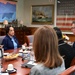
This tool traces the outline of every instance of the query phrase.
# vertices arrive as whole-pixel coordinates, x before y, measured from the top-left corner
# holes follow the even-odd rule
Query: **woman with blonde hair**
[[[65,70],[64,62],[62,57],[60,55],[58,51],[58,39],[56,33],[53,28],[52,28],[49,26],[44,26],[38,29],[37,30],[34,34],[33,48],[35,57],[37,64],[36,66],[32,67],[30,74],[31,75],[57,75],[63,71]]]

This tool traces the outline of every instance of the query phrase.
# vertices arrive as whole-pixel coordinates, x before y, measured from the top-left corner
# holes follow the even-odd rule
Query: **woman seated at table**
[[[55,32],[56,31],[58,38],[58,42],[59,46],[58,44],[59,48],[59,52],[61,56],[64,56],[65,63],[65,67],[68,68],[69,68],[72,60],[75,56],[75,50],[68,44],[64,42],[64,39],[63,39],[61,30],[57,27],[54,27]]]
[[[30,74],[31,75],[57,75],[63,71],[65,70],[64,62],[62,57],[60,55],[58,49],[58,41],[57,36],[54,30],[54,29],[49,26],[44,26],[40,28],[34,33],[34,35],[33,48],[36,61],[37,65],[33,67],[32,68]]]
[[[4,50],[15,49],[21,47],[21,45],[19,45],[19,43],[17,39],[14,34],[15,34],[14,29],[12,26],[8,26],[4,29],[6,29],[6,35],[2,42],[2,45],[5,45],[3,46]]]

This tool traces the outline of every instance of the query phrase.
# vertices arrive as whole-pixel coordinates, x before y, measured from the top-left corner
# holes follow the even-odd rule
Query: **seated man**
[[[73,20],[71,29],[73,33],[74,36],[75,34],[75,20],[74,22]],[[75,40],[72,47],[75,49]]]
[[[69,44],[65,43],[62,37],[62,33],[60,29],[56,27],[54,27],[55,32],[56,31],[58,38],[58,42],[59,46],[58,44],[60,55],[63,56],[64,56],[65,66],[67,68],[69,68],[72,60],[73,59],[75,55],[75,51]]]

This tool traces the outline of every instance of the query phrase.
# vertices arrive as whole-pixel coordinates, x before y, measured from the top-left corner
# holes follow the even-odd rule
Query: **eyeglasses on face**
[[[71,29],[75,29],[75,27],[71,27]]]

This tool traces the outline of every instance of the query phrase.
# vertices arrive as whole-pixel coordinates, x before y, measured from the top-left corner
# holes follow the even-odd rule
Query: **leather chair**
[[[27,37],[29,41],[29,45],[32,45],[34,37],[34,35],[27,35]]]
[[[5,36],[0,36],[0,46],[2,42]]]
[[[75,66],[72,66],[68,68],[58,75],[75,75]]]
[[[74,57],[71,62],[70,66],[71,66],[75,65],[75,57]]]

